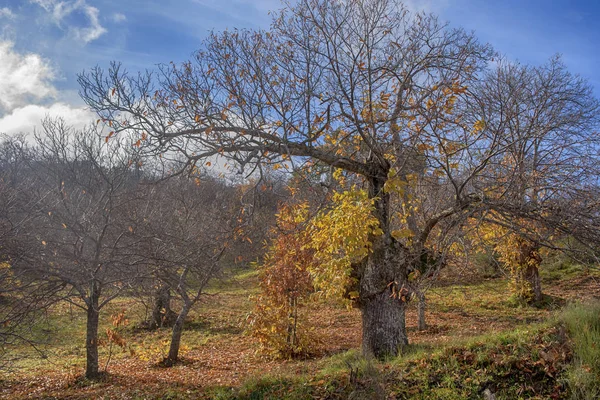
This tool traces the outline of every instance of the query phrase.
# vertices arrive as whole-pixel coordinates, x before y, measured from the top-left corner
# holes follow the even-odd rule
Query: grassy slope
[[[151,333],[135,330],[132,325],[143,317],[143,309],[130,299],[120,300],[104,313],[103,327],[109,327],[110,315],[125,309],[132,323],[121,331],[128,342],[126,349],[114,349],[108,377],[102,382],[87,382],[77,378],[84,368],[84,316],[65,306],[52,311],[48,325],[36,328],[56,330],[46,360],[29,349],[19,349],[18,369],[0,372],[0,398],[178,398],[271,399],[344,398],[481,398],[485,388],[496,393],[498,398],[561,398],[573,391],[566,382],[580,382],[580,386],[587,388],[580,398],[592,392],[594,379],[599,378],[594,362],[572,354],[572,333],[583,331],[579,324],[584,315],[592,315],[590,334],[582,339],[590,347],[594,342],[594,312],[580,311],[561,325],[553,316],[556,308],[566,300],[582,296],[600,297],[600,288],[595,275],[571,274],[568,280],[550,279],[544,289],[551,295],[544,308],[514,308],[506,297],[506,283],[501,280],[488,280],[468,285],[448,285],[432,289],[429,293],[428,331],[416,332],[414,304],[408,311],[409,334],[412,344],[401,358],[382,363],[368,362],[357,355],[360,335],[360,319],[357,311],[323,303],[314,305],[310,313],[323,341],[319,350],[321,356],[310,360],[271,360],[258,353],[255,340],[242,334],[245,318],[251,307],[247,300],[248,294],[256,290],[256,275],[245,273],[232,282],[215,285],[192,317],[183,338],[184,363],[172,369],[157,368],[156,363],[165,352],[169,335],[168,329]],[[101,348],[101,361],[107,362],[108,345]]]

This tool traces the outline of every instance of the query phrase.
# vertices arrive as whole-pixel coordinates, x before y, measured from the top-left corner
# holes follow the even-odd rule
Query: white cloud
[[[54,24],[63,29],[64,22],[65,18],[77,11],[83,13],[87,18],[89,25],[84,27],[71,25],[66,28],[73,37],[86,43],[92,42],[108,31],[99,23],[99,10],[95,7],[88,5],[85,0],[64,1],[54,0],[30,0],[30,2],[37,4],[43,8],[49,13]]]
[[[94,113],[82,107],[68,104],[60,101],[56,101],[59,97],[70,102],[65,96],[71,94],[67,92],[59,93],[52,82],[58,75],[48,61],[36,53],[20,54],[14,49],[12,41],[0,41],[0,133],[12,134],[17,133],[31,133],[35,129],[41,129],[41,121],[47,116],[64,118],[67,123],[77,128],[81,127],[94,121]]]
[[[48,61],[36,54],[20,54],[15,51],[13,47],[13,43],[9,41],[0,41],[0,84],[0,116],[6,112],[10,112],[14,109],[34,101],[39,101],[56,96],[56,90],[51,82],[56,77],[56,73]]]
[[[114,13],[112,16],[112,18],[113,22],[118,23],[123,22],[127,20],[127,18],[124,14],[120,13]]]
[[[7,7],[2,7],[4,8],[0,8],[0,18],[14,19],[16,17],[14,13]]]
[[[76,107],[63,103],[56,103],[49,106],[29,105],[13,110],[13,112],[0,119],[0,133],[12,134],[21,133],[29,134],[36,130],[41,131],[41,122],[46,116],[55,117],[62,117],[68,125],[78,128],[88,125],[94,121],[95,115],[90,111],[82,107]]]

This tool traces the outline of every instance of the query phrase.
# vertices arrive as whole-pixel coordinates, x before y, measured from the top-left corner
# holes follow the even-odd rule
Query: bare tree
[[[489,211],[480,216],[488,223],[496,223],[519,235],[521,239],[514,244],[519,247],[516,262],[520,264],[516,278],[526,286],[520,295],[534,302],[541,300],[542,292],[539,271],[541,246],[556,246],[549,239],[558,232],[556,228],[557,217],[572,226],[567,220],[586,210],[584,203],[595,191],[598,169],[597,138],[593,131],[598,128],[600,104],[594,97],[592,89],[583,79],[568,72],[557,55],[544,65],[537,67],[524,66],[502,60],[496,68],[490,71],[475,89],[478,93],[477,106],[473,109],[485,123],[490,139],[498,142],[503,151],[496,156],[490,164],[489,172],[474,183],[488,190]],[[563,229],[562,233],[576,234],[577,229]],[[570,211],[559,216],[558,210],[565,207]]]
[[[523,138],[508,138],[504,108],[495,106],[483,73],[495,54],[463,30],[449,28],[430,15],[410,13],[396,0],[362,0],[344,1],[302,0],[277,14],[269,31],[229,31],[211,34],[191,62],[161,66],[160,70],[131,76],[116,63],[107,72],[97,68],[79,77],[83,99],[118,133],[135,131],[146,140],[150,149],[165,156],[183,153],[191,168],[219,155],[247,169],[278,162],[324,164],[358,176],[367,188],[382,235],[371,237],[372,251],[363,262],[355,264],[352,274],[358,281],[358,304],[362,312],[364,353],[379,356],[396,353],[407,341],[405,322],[405,291],[409,291],[408,274],[418,267],[432,237],[443,225],[456,230],[469,215],[493,208],[518,216],[524,210],[522,201],[512,201],[509,195],[498,201],[494,190],[502,161]],[[393,234],[391,203],[394,198],[406,203],[405,233]],[[433,188],[439,201],[414,203],[409,193],[427,193],[426,187]],[[551,100],[538,106],[545,110],[559,103],[560,93],[546,97]],[[553,81],[554,74],[540,74],[540,82]],[[548,85],[545,90],[553,94],[561,85]],[[540,203],[527,202],[532,210],[540,210]],[[415,208],[426,207],[417,219]],[[543,170],[551,176],[557,169]],[[564,148],[573,149],[570,141]]]
[[[30,211],[34,200],[28,196],[35,182],[30,173],[29,164],[33,157],[33,151],[23,136],[10,137],[2,137],[0,148],[0,347],[0,366],[7,364],[12,360],[11,347],[24,342],[43,354],[43,340],[32,337],[29,327],[42,319],[44,311],[61,299],[64,284],[57,282],[39,282],[32,275],[14,266],[22,259],[27,257],[31,249],[20,240],[22,236],[26,235],[25,228],[34,216]]]
[[[223,183],[207,177],[191,179],[184,175],[142,187],[138,196],[137,205],[130,216],[132,229],[140,244],[137,249],[151,271],[150,275],[158,279],[158,285],[162,290],[173,291],[182,302],[173,324],[171,342],[169,352],[163,361],[164,365],[171,366],[178,361],[180,344],[185,321],[191,309],[200,299],[208,282],[220,272],[221,268],[220,260],[233,239],[235,215],[231,199],[234,189],[226,187]]]
[[[131,250],[132,243],[128,229],[121,217],[131,199],[129,195],[130,188],[135,186],[131,172],[132,156],[128,149],[132,145],[122,138],[111,143],[107,143],[101,131],[93,127],[79,133],[65,125],[64,121],[47,119],[43,123],[43,132],[36,135],[37,149],[29,163],[30,173],[35,179],[27,194],[31,200],[27,212],[30,216],[17,238],[20,244],[27,247],[27,255],[10,261],[16,270],[25,271],[30,278],[37,282],[52,283],[63,287],[62,298],[85,311],[87,316],[86,339],[86,378],[95,378],[99,375],[98,352],[98,330],[100,310],[119,295],[137,273],[138,260]]]

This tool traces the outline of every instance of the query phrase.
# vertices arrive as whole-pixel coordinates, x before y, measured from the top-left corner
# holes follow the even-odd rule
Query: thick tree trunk
[[[422,331],[427,329],[425,312],[426,310],[426,300],[425,293],[424,293],[420,290],[418,290],[416,294],[417,294],[418,302],[417,306],[418,320],[418,331]]]
[[[379,226],[384,235],[371,237],[372,251],[358,273],[360,293],[358,304],[362,313],[362,323],[363,331],[362,350],[365,355],[380,358],[397,355],[400,348],[408,343],[405,320],[405,309],[409,291],[405,285],[409,263],[406,249],[391,236],[389,225],[389,195],[384,192],[383,187],[387,177],[387,171],[378,174],[369,181],[369,196],[374,199],[375,210],[374,214],[379,221]]]
[[[161,284],[157,289],[154,296],[154,303],[151,318],[147,323],[148,329],[154,330],[160,328],[173,326],[177,318],[177,314],[171,308],[171,293],[169,287]]]
[[[529,265],[525,272],[525,278],[530,286],[532,294],[532,302],[538,302],[542,300],[542,295],[541,282],[538,265]]]
[[[87,308],[86,346],[86,368],[85,377],[88,379],[96,379],[99,375],[98,337],[99,315],[99,311],[98,307],[99,303],[99,294],[94,284]]]
[[[539,273],[539,266],[541,263],[542,259],[539,253],[539,247],[529,241],[523,240],[519,247],[519,263],[522,267],[519,271],[519,275],[517,278],[525,288],[519,291],[524,298],[522,299],[532,303],[542,301],[542,296],[541,281]]]
[[[178,353],[180,348],[181,338],[183,330],[185,320],[187,317],[190,307],[186,304],[182,309],[177,318],[173,326],[170,346],[168,355],[163,362],[165,366],[172,366],[176,364],[178,360]]]
[[[385,291],[373,296],[363,303],[361,308],[362,314],[362,324],[363,332],[362,347],[363,353],[367,356],[373,356],[380,359],[389,356],[394,356],[398,354],[400,348],[408,343],[405,322],[405,303],[393,297],[389,291]]]

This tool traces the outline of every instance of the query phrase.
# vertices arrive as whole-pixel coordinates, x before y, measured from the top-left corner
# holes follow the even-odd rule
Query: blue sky
[[[106,66],[112,60],[122,61],[130,70],[150,68],[159,63],[187,60],[211,29],[220,30],[227,28],[267,28],[270,21],[268,11],[282,6],[277,0],[5,0],[0,0],[0,132],[14,133],[33,129],[46,114],[62,115],[77,126],[94,119],[84,108],[77,92],[76,74],[97,65]],[[406,0],[409,9],[433,12],[453,26],[473,30],[482,41],[491,43],[498,51],[511,59],[531,64],[541,64],[556,53],[561,53],[570,70],[583,76],[595,87],[595,93],[600,97],[600,25],[596,23],[600,15],[600,1],[583,0]]]

